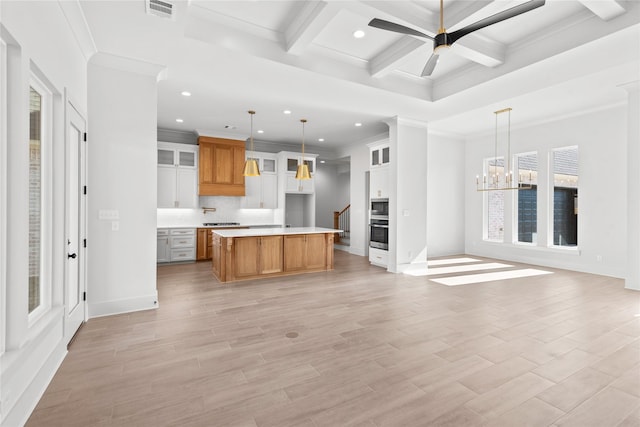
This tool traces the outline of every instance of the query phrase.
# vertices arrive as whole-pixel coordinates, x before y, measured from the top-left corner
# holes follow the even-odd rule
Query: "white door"
[[[84,191],[86,172],[86,144],[84,140],[86,128],[85,121],[70,103],[67,103],[67,113],[68,119],[66,141],[66,213],[66,253],[65,284],[65,324],[64,335],[67,343],[71,340],[85,319],[86,307],[85,295],[86,287],[86,250],[84,246],[86,217],[86,198]]]

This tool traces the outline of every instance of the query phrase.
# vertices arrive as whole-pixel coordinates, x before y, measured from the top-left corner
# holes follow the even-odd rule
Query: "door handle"
[[[70,258],[75,259],[77,256],[77,254],[75,253],[71,254],[68,254],[68,258]]]

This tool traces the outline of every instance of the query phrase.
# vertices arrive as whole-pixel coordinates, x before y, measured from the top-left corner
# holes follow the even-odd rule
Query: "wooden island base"
[[[260,278],[333,270],[333,249],[334,234],[337,230],[312,227],[314,228],[291,228],[244,230],[217,230],[213,232],[213,248],[212,267],[213,273],[220,282],[228,282]]]

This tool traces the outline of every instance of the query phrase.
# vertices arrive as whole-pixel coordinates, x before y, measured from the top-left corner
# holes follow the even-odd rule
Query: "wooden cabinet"
[[[197,195],[197,165],[198,147],[182,144],[158,142],[158,176],[157,183],[158,187],[157,196],[157,208],[196,208],[198,204]]]
[[[214,231],[213,235],[212,264],[212,273],[222,282],[228,282],[265,277],[272,277],[310,272],[333,270],[333,246],[334,232],[303,234],[278,234],[261,236],[259,231],[256,235],[232,237],[222,237]]]
[[[322,268],[326,265],[327,247],[326,236],[323,234],[305,234],[301,235],[289,235],[284,237],[284,251],[285,255],[284,264],[284,270],[288,272],[292,271],[309,270],[313,270]]]
[[[282,272],[283,268],[282,251],[282,244],[283,240],[282,236],[257,236],[253,237],[242,237],[234,239],[234,273],[236,278],[240,279]]]
[[[198,140],[199,148],[199,194],[210,196],[245,196],[245,178],[242,174],[245,158],[245,142],[236,140],[201,136]]]
[[[212,255],[212,229],[200,228],[197,231],[197,238],[196,259],[197,261],[211,259]]]

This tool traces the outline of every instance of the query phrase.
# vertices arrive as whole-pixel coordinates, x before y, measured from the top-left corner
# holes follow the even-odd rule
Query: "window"
[[[538,162],[536,153],[527,153],[516,155],[516,165],[519,182],[530,188],[522,189],[517,190],[517,222],[517,242],[524,243],[537,243],[537,184]]]
[[[32,76],[30,84],[29,109],[29,196],[28,219],[29,224],[28,287],[28,304],[29,322],[33,323],[42,314],[49,309],[51,296],[50,281],[50,228],[49,224],[50,214],[50,166],[49,146],[51,139],[51,125],[52,95],[41,81]]]
[[[567,148],[557,149],[553,151],[553,207],[552,211],[553,219],[553,246],[576,247],[578,243],[578,147],[569,147]]]
[[[486,230],[485,239],[491,241],[497,241],[502,242],[504,239],[504,199],[505,195],[503,190],[494,190],[485,192],[485,202],[487,207],[486,212]],[[497,158],[485,159],[485,170],[488,182],[490,185],[494,183],[498,176],[504,177],[504,158],[501,157]]]

